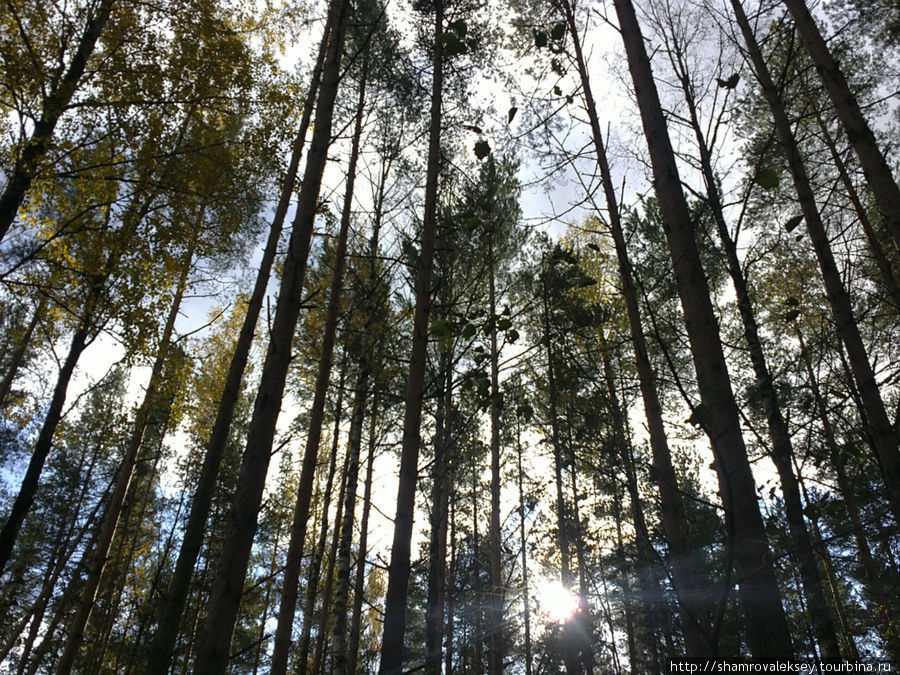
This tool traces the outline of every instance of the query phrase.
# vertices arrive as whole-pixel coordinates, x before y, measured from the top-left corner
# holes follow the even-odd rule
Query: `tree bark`
[[[230,364],[193,498],[176,564],[159,614],[157,628],[149,649],[147,675],[166,675],[172,658],[193,572],[201,547],[230,430],[253,340],[290,201],[293,194],[300,160],[318,89],[330,31],[336,18],[335,8],[339,3],[333,3],[325,27],[303,111],[299,129],[294,141],[290,161],[249,302]]]
[[[573,11],[568,1],[564,5],[567,21],[572,38],[604,192],[612,237],[617,255],[622,295],[625,301],[630,334],[644,407],[653,458],[653,477],[659,488],[661,519],[669,548],[675,592],[678,599],[685,641],[686,655],[693,657],[712,656],[716,650],[705,627],[704,617],[708,615],[708,601],[701,588],[710,586],[693,571],[692,559],[694,552],[688,527],[684,517],[684,507],[665,431],[656,380],[649,358],[634,280],[633,270],[629,257],[616,195],[599,120]]]
[[[878,385],[855,319],[850,298],[845,288],[831,250],[826,230],[785,109],[742,6],[738,0],[731,0],[731,4],[748,49],[753,66],[774,119],[776,131],[791,174],[809,236],[817,257],[838,334],[844,343],[865,411],[865,415],[896,523],[900,524],[900,454],[897,437],[887,416]]]
[[[767,537],[757,501],[755,485],[741,431],[737,406],[732,389],[708,286],[694,238],[694,226],[682,191],[677,167],[646,50],[631,0],[614,0],[640,110],[653,170],[655,190],[659,201],[692,353],[701,401],[695,415],[710,438],[731,538],[730,551],[738,578],[740,601],[746,617],[751,651],[755,656],[790,658],[793,654],[789,626],[785,616]]]
[[[310,425],[305,446],[303,462],[294,512],[282,590],[271,670],[272,675],[283,675],[287,666],[287,656],[291,641],[291,632],[297,600],[301,556],[305,542],[315,468],[318,457],[326,394],[329,387],[342,291],[353,196],[365,104],[366,65],[364,65],[360,85],[352,144],[349,161],[341,221],[327,308],[321,354],[318,368],[315,393],[310,414]]]
[[[441,111],[443,83],[443,48],[441,42],[444,14],[443,0],[434,0],[433,68],[428,154],[421,247],[416,274],[416,298],[413,322],[412,345],[406,392],[397,504],[385,607],[379,675],[397,675],[402,672],[404,639],[406,628],[406,604],[410,572],[411,543],[419,457],[421,410],[424,391],[432,285],[434,252],[437,224],[436,219],[437,191],[440,166]]]
[[[821,79],[847,134],[848,139],[853,147],[887,229],[896,247],[900,250],[900,189],[866,119],[839,66],[828,48],[827,44],[803,0],[782,0],[792,16],[798,33]]]
[[[291,346],[302,300],[302,291],[322,177],[330,144],[334,105],[340,77],[340,65],[349,9],[348,0],[332,0],[341,6],[329,40],[316,111],[316,121],[297,207],[297,212],[283,270],[271,333],[234,498],[225,541],[209,602],[205,621],[198,640],[194,670],[197,675],[219,675],[225,672],[230,654],[230,645],[246,574],[267,472],[291,354]]]
[[[825,598],[809,532],[805,522],[799,486],[792,465],[794,453],[790,435],[767,363],[749,293],[747,282],[737,254],[737,250],[724,217],[724,209],[712,165],[711,153],[702,130],[689,74],[682,58],[682,53],[676,41],[671,59],[682,86],[692,128],[696,137],[701,169],[706,187],[707,203],[714,220],[725,255],[728,271],[733,284],[746,342],[756,381],[755,400],[760,402],[767,421],[771,445],[770,456],[777,469],[784,499],[791,548],[799,563],[800,576],[815,637],[826,660],[840,660],[840,651],[829,608]]]
[[[89,16],[75,52],[65,72],[59,80],[53,83],[50,93],[43,99],[40,118],[35,121],[31,135],[20,149],[0,199],[0,242],[5,237],[18,212],[24,197],[40,169],[40,164],[51,147],[54,130],[60,118],[67,109],[76,90],[85,72],[88,60],[91,56],[110,16],[115,0],[101,0],[95,12]]]
[[[490,331],[490,365],[491,475],[490,488],[491,504],[489,534],[490,591],[489,600],[489,674],[494,675],[501,675],[503,671],[504,653],[503,628],[503,608],[505,591],[502,578],[500,497],[501,475],[500,419],[499,354],[497,334],[496,263],[494,258],[493,235],[488,242],[489,321]]]

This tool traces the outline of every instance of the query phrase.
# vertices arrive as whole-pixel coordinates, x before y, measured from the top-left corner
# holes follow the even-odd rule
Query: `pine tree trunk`
[[[518,418],[516,424],[517,477],[519,504],[519,529],[521,553],[524,642],[525,675],[532,675],[531,611],[529,596],[527,541],[525,525],[524,478],[522,459],[521,431]]]
[[[694,226],[682,190],[675,159],[646,50],[631,0],[614,0],[639,105],[653,170],[655,190],[659,201],[695,367],[702,405],[694,414],[711,440],[730,536],[730,551],[738,578],[740,602],[747,619],[748,638],[752,654],[761,657],[792,657],[793,649],[765,530],[758,504],[755,485],[741,431],[737,406],[732,389],[708,286],[694,238]]]
[[[348,0],[332,0],[340,5],[339,16],[331,32],[316,111],[316,121],[297,207],[297,212],[284,265],[270,338],[253,412],[226,535],[206,614],[197,645],[194,672],[198,675],[219,675],[225,672],[230,654],[230,645],[241,597],[271,454],[272,445],[291,355],[291,347],[302,300],[302,291],[322,177],[330,144],[334,105],[340,77],[340,65],[349,10]]]
[[[788,118],[776,86],[772,79],[743,8],[738,0],[731,0],[732,7],[745,40],[757,76],[775,122],[776,131],[791,174],[809,236],[817,257],[835,322],[836,329],[846,348],[855,380],[865,409],[865,414],[895,519],[900,524],[900,451],[897,438],[887,416],[878,385],[855,319],[850,298],[845,288],[831,250],[827,234]]]
[[[337,458],[339,449],[340,429],[343,413],[343,386],[345,374],[342,368],[337,401],[328,471],[320,507],[321,511],[321,520],[318,524],[319,534],[306,574],[306,596],[303,611],[303,624],[297,651],[296,664],[297,670],[303,673],[307,672],[309,656],[311,649],[311,635],[314,622],[316,604],[320,582],[322,563],[325,558],[329,527],[329,511],[332,501],[334,478],[336,474]],[[343,482],[343,473],[340,480]]]
[[[860,224],[869,244],[869,249],[881,274],[881,280],[890,295],[891,302],[896,310],[900,310],[900,282],[898,282],[897,272],[888,259],[880,242],[867,211],[849,174],[846,165],[836,147],[836,143],[819,111],[815,113],[817,124],[822,134],[822,139],[828,148],[834,165],[838,171],[841,182],[853,206]]]
[[[447,574],[446,565],[450,482],[449,477],[449,457],[452,440],[453,370],[450,349],[444,349],[440,357],[440,376],[442,380],[435,423],[433,478],[431,498],[431,528],[429,544],[429,556],[428,585],[426,603],[426,661],[425,670],[428,675],[440,675],[442,666],[442,652]]]
[[[504,653],[503,626],[503,611],[505,591],[502,576],[500,498],[501,476],[500,417],[499,354],[497,335],[497,315],[495,262],[492,237],[488,243],[489,320],[490,332],[490,365],[491,475],[490,489],[491,503],[489,537],[490,591],[488,608],[489,614],[489,674],[494,675],[501,675],[503,671]]]
[[[366,562],[368,550],[368,540],[369,518],[371,509],[373,474],[377,443],[376,429],[380,402],[376,393],[373,399],[369,435],[369,445],[364,486],[363,507],[360,525],[360,538],[357,556],[357,566],[354,589],[354,602],[348,644],[347,674],[356,675],[357,669],[361,632],[362,608],[365,592],[365,584]]]
[[[146,675],[166,675],[172,658],[193,572],[201,547],[230,430],[235,408],[241,393],[241,385],[248,360],[259,315],[261,311],[291,197],[294,191],[299,164],[318,89],[330,31],[336,17],[335,7],[340,3],[333,2],[328,16],[306,99],[298,132],[295,139],[289,164],[246,312],[231,361],[192,501],[177,561],[159,614],[156,632],[150,646]]]
[[[437,192],[440,167],[441,110],[443,82],[443,0],[434,0],[434,26],[431,105],[425,199],[420,253],[416,273],[416,297],[413,324],[412,345],[406,392],[397,504],[385,607],[379,675],[397,675],[402,671],[404,638],[406,629],[406,607],[410,573],[411,544],[418,468],[421,413],[425,382],[434,252],[437,225],[436,218]]]
[[[25,518],[33,503],[38,487],[40,476],[52,446],[56,429],[61,420],[68,387],[79,359],[89,343],[91,332],[96,329],[94,325],[96,311],[107,279],[107,275],[98,275],[91,281],[88,297],[84,303],[85,309],[78,326],[72,335],[68,352],[58,375],[53,394],[21,485],[0,535],[0,575],[6,569],[17,537]]]
[[[160,339],[158,351],[142,402],[136,414],[134,428],[122,461],[118,469],[114,488],[104,514],[99,534],[92,551],[88,553],[87,575],[80,596],[75,614],[68,626],[68,637],[56,669],[57,675],[68,675],[74,666],[94,604],[98,587],[108,559],[109,549],[118,526],[138,457],[152,415],[159,404],[159,391],[163,384],[164,367],[169,356],[175,325],[187,287],[200,235],[205,208],[201,208],[190,243],[181,263],[181,273]]]
[[[366,66],[363,65],[358,97],[355,126],[348,167],[340,228],[326,314],[321,356],[318,368],[314,397],[310,415],[310,425],[307,437],[292,524],[277,624],[271,671],[272,675],[285,674],[297,599],[301,556],[305,542],[315,468],[318,457],[326,395],[329,386],[341,299],[350,221],[365,102]]]
[[[885,225],[896,246],[900,250],[900,189],[866,119],[863,115],[858,102],[849,87],[847,82],[803,0],[782,0],[793,17],[797,31],[821,79],[858,158],[864,174],[877,204]]]
[[[629,326],[650,439],[653,462],[653,477],[659,488],[661,519],[669,547],[674,587],[677,595],[685,640],[685,655],[693,657],[712,656],[715,650],[704,627],[708,601],[699,589],[708,585],[693,571],[692,558],[694,553],[687,525],[684,518],[684,508],[662,418],[662,411],[654,372],[650,363],[632,270],[629,258],[616,195],[599,121],[573,12],[568,2],[564,6],[574,48],[600,171],[610,224],[618,261],[622,295],[625,301]]]
[[[24,332],[10,357],[9,366],[0,384],[0,411],[5,406],[15,378],[25,358],[33,333],[42,317],[46,303],[46,297],[42,296],[35,309]]]
[[[697,142],[701,169],[706,187],[707,203],[714,220],[725,255],[728,271],[732,281],[756,382],[756,400],[762,403],[772,444],[770,455],[778,473],[783,495],[791,550],[798,560],[800,575],[813,629],[824,660],[840,660],[840,651],[829,608],[825,599],[808,529],[806,525],[798,483],[792,467],[794,452],[787,424],[784,418],[765,356],[746,281],[736,247],[724,218],[724,209],[712,165],[712,157],[701,127],[689,75],[679,53],[673,65],[679,75],[691,123]]]
[[[89,16],[75,52],[65,72],[52,86],[48,94],[43,100],[39,118],[35,121],[31,135],[20,149],[11,172],[7,177],[6,185],[0,198],[0,242],[5,237],[33,180],[40,170],[40,164],[50,148],[55,128],[60,118],[66,111],[86,69],[87,64],[109,19],[115,0],[102,0],[94,13]]]

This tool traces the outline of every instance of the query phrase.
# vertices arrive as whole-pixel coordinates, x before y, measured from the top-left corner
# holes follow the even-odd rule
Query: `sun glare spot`
[[[562,624],[571,620],[582,607],[578,595],[563,585],[560,581],[544,579],[537,586],[536,590],[537,608],[540,615],[546,622]]]

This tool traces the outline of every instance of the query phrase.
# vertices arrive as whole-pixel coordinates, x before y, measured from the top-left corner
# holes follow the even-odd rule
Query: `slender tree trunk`
[[[318,455],[326,394],[330,381],[334,346],[336,335],[346,261],[346,252],[350,221],[365,102],[366,67],[364,64],[360,83],[355,126],[348,168],[340,229],[326,315],[324,332],[310,421],[294,512],[278,617],[271,671],[272,675],[283,675],[287,666],[287,655],[291,642],[291,635],[298,592],[300,561],[305,541],[315,467]]]
[[[491,390],[490,409],[491,431],[491,480],[490,487],[491,503],[489,537],[490,590],[489,603],[489,627],[490,631],[489,670],[490,675],[499,675],[503,672],[504,652],[503,627],[503,611],[505,591],[502,576],[501,524],[500,511],[501,463],[500,430],[499,354],[497,332],[496,274],[493,241],[493,236],[488,241],[489,322],[490,332],[490,374]]]
[[[560,553],[560,576],[562,585],[568,591],[572,591],[573,579],[571,567],[569,537],[570,523],[564,498],[564,488],[562,470],[563,463],[557,404],[558,398],[554,365],[554,357],[550,332],[549,292],[546,278],[542,281],[543,337],[547,363],[548,398],[556,491],[557,530],[557,542]],[[567,675],[575,675],[578,671],[577,649],[566,648],[564,652],[564,659]],[[567,623],[563,629],[563,635],[567,642],[571,642],[571,626]]]
[[[135,425],[121,464],[118,469],[115,486],[104,514],[100,531],[93,550],[88,555],[87,574],[75,614],[68,627],[68,637],[56,669],[57,675],[65,675],[71,672],[83,640],[85,629],[93,608],[99,583],[107,562],[111,543],[117,530],[140,450],[153,413],[159,404],[159,392],[163,384],[164,367],[169,356],[176,322],[187,287],[195,253],[200,237],[205,208],[201,208],[191,241],[182,261],[181,275],[177,283],[175,294],[161,335],[157,354],[143,400],[136,414]]]
[[[884,223],[896,246],[900,250],[900,189],[866,119],[839,66],[829,50],[826,42],[803,0],[782,0],[792,16],[798,33],[821,79],[858,158],[864,174],[883,218]]]
[[[339,15],[330,36],[317,105],[316,121],[297,207],[297,213],[284,265],[273,324],[238,480],[225,540],[206,615],[197,645],[194,672],[198,675],[219,675],[225,671],[230,653],[230,645],[241,597],[269,463],[274,435],[291,354],[291,346],[302,300],[302,291],[322,177],[329,148],[334,107],[340,76],[340,65],[349,10],[348,0],[332,0],[340,5]]]
[[[755,485],[741,431],[737,406],[732,389],[708,286],[694,238],[694,225],[682,190],[677,167],[646,50],[631,0],[615,0],[615,6],[639,105],[653,170],[655,191],[658,196],[696,372],[701,404],[695,413],[711,441],[731,538],[730,547],[738,580],[741,605],[746,616],[751,652],[757,657],[792,657],[793,649],[766,534],[757,499]]]
[[[791,549],[799,563],[800,576],[815,636],[826,660],[840,660],[840,651],[830,612],[824,595],[821,581],[804,515],[798,483],[792,467],[794,452],[788,427],[782,412],[765,356],[745,277],[737,253],[737,249],[724,218],[724,209],[712,165],[712,157],[701,127],[691,81],[679,47],[676,42],[673,65],[680,79],[692,126],[697,142],[701,169],[706,186],[707,204],[713,217],[725,255],[728,271],[733,283],[751,362],[756,379],[756,391],[766,417],[770,437],[772,442],[770,455],[776,467],[782,488]]]
[[[79,359],[90,341],[94,327],[95,316],[107,278],[106,274],[96,276],[91,280],[87,298],[84,305],[84,312],[77,327],[72,335],[67,355],[58,374],[52,397],[24,477],[7,519],[0,534],[0,575],[5,570],[22,524],[33,503],[38,487],[40,475],[53,444],[55,431],[61,420],[68,387]]]
[[[296,664],[297,670],[303,673],[307,672],[309,656],[311,649],[311,634],[315,619],[315,608],[319,589],[322,563],[325,558],[329,527],[329,511],[332,501],[332,495],[339,448],[340,430],[343,414],[343,387],[345,374],[342,368],[337,402],[328,472],[321,505],[321,520],[319,524],[319,536],[307,569],[305,605],[303,611],[303,625],[297,651]],[[340,510],[339,501],[337,506],[335,511]],[[322,630],[320,620],[318,630]],[[336,524],[340,516],[336,515]],[[343,483],[343,472],[340,479]]]
[[[888,259],[876,233],[868,213],[850,176],[845,162],[837,148],[836,142],[822,116],[821,111],[817,110],[815,114],[817,124],[821,132],[823,141],[828,148],[834,165],[837,170],[842,184],[853,206],[869,245],[869,249],[881,274],[881,280],[889,294],[891,302],[896,310],[900,310],[900,283],[895,268]]]
[[[380,402],[376,393],[373,399],[369,435],[369,445],[364,488],[363,507],[360,526],[360,538],[358,551],[354,593],[354,602],[348,646],[347,672],[351,675],[355,675],[359,658],[359,651],[361,631],[362,608],[365,592],[365,580],[368,540],[369,518],[371,509],[372,489],[374,466],[377,444],[377,438],[376,429]]]
[[[324,671],[326,656],[326,644],[329,635],[333,635],[333,616],[332,609],[334,594],[336,560],[339,542],[339,528],[343,518],[343,513],[348,485],[348,475],[349,455],[346,454],[342,468],[340,489],[337,498],[337,507],[335,517],[335,526],[332,530],[332,535],[328,555],[323,587],[322,600],[318,616],[318,630],[314,654],[311,667],[309,671],[312,675],[321,675]]]
[[[78,45],[64,74],[51,85],[49,93],[43,100],[39,119],[35,121],[31,135],[19,150],[0,199],[0,242],[5,237],[33,180],[40,170],[40,164],[51,147],[55,128],[60,118],[66,111],[76,90],[84,75],[87,64],[109,19],[115,0],[101,0],[95,11],[89,15]]]
[[[896,522],[900,525],[900,454],[897,437],[889,421],[879,390],[853,311],[850,298],[845,288],[831,250],[827,234],[788,118],[776,86],[772,79],[743,8],[738,0],[731,0],[732,7],[748,48],[749,54],[775,123],[775,128],[793,180],[812,245],[817,257],[838,333],[844,343],[865,411],[866,420],[874,443],[876,456],[887,488],[887,493]],[[895,214],[900,214],[899,206]]]
[[[860,518],[858,502],[844,467],[844,461],[828,413],[826,404],[808,356],[802,333],[797,329],[797,335],[801,349],[801,359],[809,381],[817,412],[822,428],[826,447],[829,451],[830,461],[837,477],[838,491],[845,506],[862,568],[867,582],[866,586],[875,607],[874,612],[882,626],[883,634],[887,647],[893,659],[900,660],[900,634],[892,617],[896,617],[900,611],[900,603],[892,601],[881,580],[863,524]]]
[[[441,42],[444,16],[443,0],[434,0],[433,64],[429,140],[421,246],[416,275],[416,298],[413,322],[412,346],[406,391],[397,503],[385,606],[384,626],[379,675],[397,675],[402,671],[404,638],[406,629],[406,608],[410,571],[411,544],[420,443],[420,422],[425,380],[434,253],[437,226],[436,217],[438,179],[440,170],[441,109],[443,84],[443,50]]]
[[[532,675],[531,611],[530,605],[529,592],[527,542],[525,523],[524,480],[524,474],[522,460],[521,432],[518,417],[516,423],[517,479],[519,503],[519,529],[521,553],[522,577],[523,621],[524,628],[525,670],[526,675]]]
[[[662,411],[654,372],[650,363],[631,265],[629,258],[616,195],[589,78],[571,5],[567,1],[564,6],[573,43],[605,196],[611,231],[617,255],[623,296],[625,303],[653,456],[653,477],[659,488],[661,519],[669,548],[675,592],[678,598],[687,655],[693,657],[712,656],[715,650],[704,627],[708,601],[702,589],[706,584],[693,569],[692,559],[695,554],[684,515],[684,508],[662,418]]]
[[[440,370],[442,380],[435,424],[433,479],[431,501],[432,511],[430,525],[428,587],[426,602],[426,673],[430,675],[440,675],[442,666],[442,651],[447,574],[446,565],[450,482],[449,477],[449,456],[452,443],[453,367],[449,348],[441,351]]]
[[[5,406],[15,378],[25,358],[34,331],[43,315],[47,299],[43,296],[35,308],[24,332],[10,357],[9,366],[0,384],[0,411]]]
[[[230,430],[255,332],[278,247],[284,221],[294,190],[299,164],[317,93],[330,32],[337,15],[335,9],[340,3],[332,2],[304,106],[299,130],[295,139],[289,164],[248,305],[229,368],[191,505],[179,554],[159,615],[157,629],[150,646],[146,675],[166,675],[172,658],[193,572],[201,547]]]
[[[446,646],[444,655],[445,673],[453,673],[454,643],[454,614],[455,608],[454,581],[457,568],[456,561],[456,536],[455,501],[451,501],[449,505],[449,530],[448,535],[450,551],[450,557],[446,587],[446,623],[444,632],[446,636]]]
[[[841,631],[840,636],[843,640],[843,647],[844,653],[848,654],[849,659],[859,661],[861,657],[852,634],[851,628],[845,610],[842,594],[839,590],[831,557],[824,540],[817,515],[811,515],[812,534],[814,541],[815,549],[820,558],[830,590],[832,601]],[[810,500],[803,477],[795,457],[794,461],[795,469],[805,502],[810,505]]]

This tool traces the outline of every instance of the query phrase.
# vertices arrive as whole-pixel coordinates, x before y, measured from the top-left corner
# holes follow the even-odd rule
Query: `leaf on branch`
[[[787,232],[792,232],[803,220],[803,215],[796,215],[787,220],[784,226]]]
[[[565,35],[566,30],[566,26],[565,22],[559,22],[553,26],[550,32],[550,37],[554,40],[558,41],[562,39]]]
[[[548,42],[548,35],[543,31],[535,31],[534,34],[535,46],[539,49],[547,46]]]
[[[491,149],[487,141],[481,140],[476,142],[474,146],[474,152],[476,156],[479,160],[483,160],[485,158],[491,153]]]
[[[789,323],[795,321],[800,315],[800,309],[792,309],[787,312],[782,316],[783,320]]]
[[[456,33],[460,38],[464,38],[467,33],[467,24],[463,19],[459,19],[448,24],[447,28],[452,31]]]
[[[455,32],[446,32],[440,35],[440,41],[445,53],[449,56],[454,56],[467,53],[468,47]]]
[[[431,332],[435,337],[442,338],[450,337],[452,334],[455,327],[453,322],[450,320],[437,320],[432,325]]]
[[[471,125],[462,125],[464,129],[471,131],[477,134],[482,134],[483,132],[481,128],[477,126]]]
[[[735,73],[728,78],[724,80],[720,78],[716,78],[719,87],[728,89],[733,90],[737,85],[741,76],[737,73]]]
[[[515,117],[518,110],[518,108],[514,106],[509,109],[508,114],[508,124],[512,122]]]
[[[778,172],[769,166],[760,170],[755,177],[754,180],[759,186],[765,189],[772,189],[778,187],[780,183],[780,178]]]

